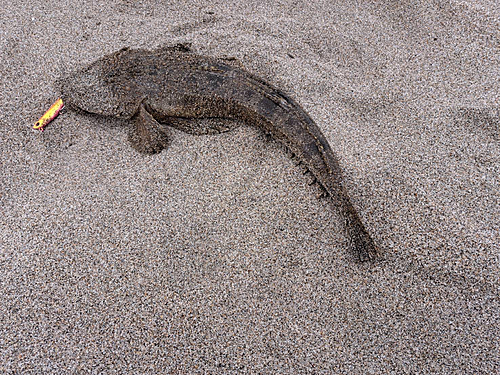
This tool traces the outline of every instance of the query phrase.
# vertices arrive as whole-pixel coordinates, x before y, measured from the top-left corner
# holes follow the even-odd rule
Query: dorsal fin
[[[174,45],[172,45],[162,46],[157,49],[157,51],[163,51],[170,52],[174,51],[190,53],[193,50],[191,49],[192,43],[190,42],[185,42],[183,43],[178,43]]]

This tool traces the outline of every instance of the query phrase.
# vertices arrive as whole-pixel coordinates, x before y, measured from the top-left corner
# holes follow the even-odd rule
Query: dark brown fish
[[[131,126],[129,138],[133,147],[142,153],[156,153],[168,146],[167,125],[192,134],[203,134],[228,130],[226,121],[208,121],[212,119],[235,119],[260,128],[285,145],[308,169],[331,198],[334,204],[340,208],[346,220],[350,238],[360,260],[375,259],[377,248],[351,203],[342,181],[342,174],[338,162],[322,132],[309,116],[295,101],[278,89],[227,59],[202,56],[194,53],[184,44],[151,51],[130,49],[126,48],[104,57],[61,81],[62,98],[65,104],[95,114],[130,119]]]

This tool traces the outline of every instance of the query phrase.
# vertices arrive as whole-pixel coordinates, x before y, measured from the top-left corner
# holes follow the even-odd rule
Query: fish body
[[[183,44],[151,51],[126,48],[101,58],[85,68],[70,75],[61,81],[62,100],[68,105],[95,114],[130,119],[131,124],[129,139],[133,147],[142,153],[157,153],[168,146],[168,125],[192,134],[205,134],[227,130],[226,122],[218,128],[217,121],[211,122],[208,128],[206,122],[193,120],[227,119],[239,120],[261,129],[286,146],[308,169],[328,194],[345,217],[351,242],[360,260],[375,259],[377,248],[352,205],[342,180],[342,174],[338,161],[325,137],[309,115],[292,99],[280,90],[239,66],[233,60],[198,55]]]

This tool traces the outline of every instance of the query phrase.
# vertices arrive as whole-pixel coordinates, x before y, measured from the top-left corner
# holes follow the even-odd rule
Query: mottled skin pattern
[[[104,57],[61,81],[62,100],[68,105],[92,113],[132,120],[129,138],[133,147],[142,153],[157,153],[168,146],[167,130],[169,126],[194,134],[205,134],[228,130],[227,121],[213,121],[212,119],[236,119],[260,128],[285,145],[308,169],[328,194],[336,206],[340,208],[346,220],[352,244],[361,262],[376,257],[377,249],[352,205],[342,182],[342,174],[338,162],[320,129],[297,103],[278,89],[246,71],[230,60],[197,55],[184,44],[152,51],[125,49]]]

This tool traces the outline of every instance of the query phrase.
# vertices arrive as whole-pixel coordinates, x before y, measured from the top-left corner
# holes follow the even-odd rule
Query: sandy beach
[[[369,1],[218,1],[174,2],[119,0],[103,2],[70,0],[63,2],[13,0],[0,6],[0,108],[0,374],[500,374],[500,16],[500,7],[495,0]],[[322,130],[339,159],[351,199],[382,253],[376,262],[358,263],[351,252],[343,218],[327,198],[318,199],[319,190],[279,143],[241,122],[235,130],[217,135],[195,136],[172,129],[169,148],[156,155],[141,155],[131,148],[127,139],[127,121],[64,110],[43,132],[32,130],[32,125],[59,96],[56,80],[123,46],[151,49],[185,42],[202,55],[236,57],[246,68],[285,91],[303,107]]]

